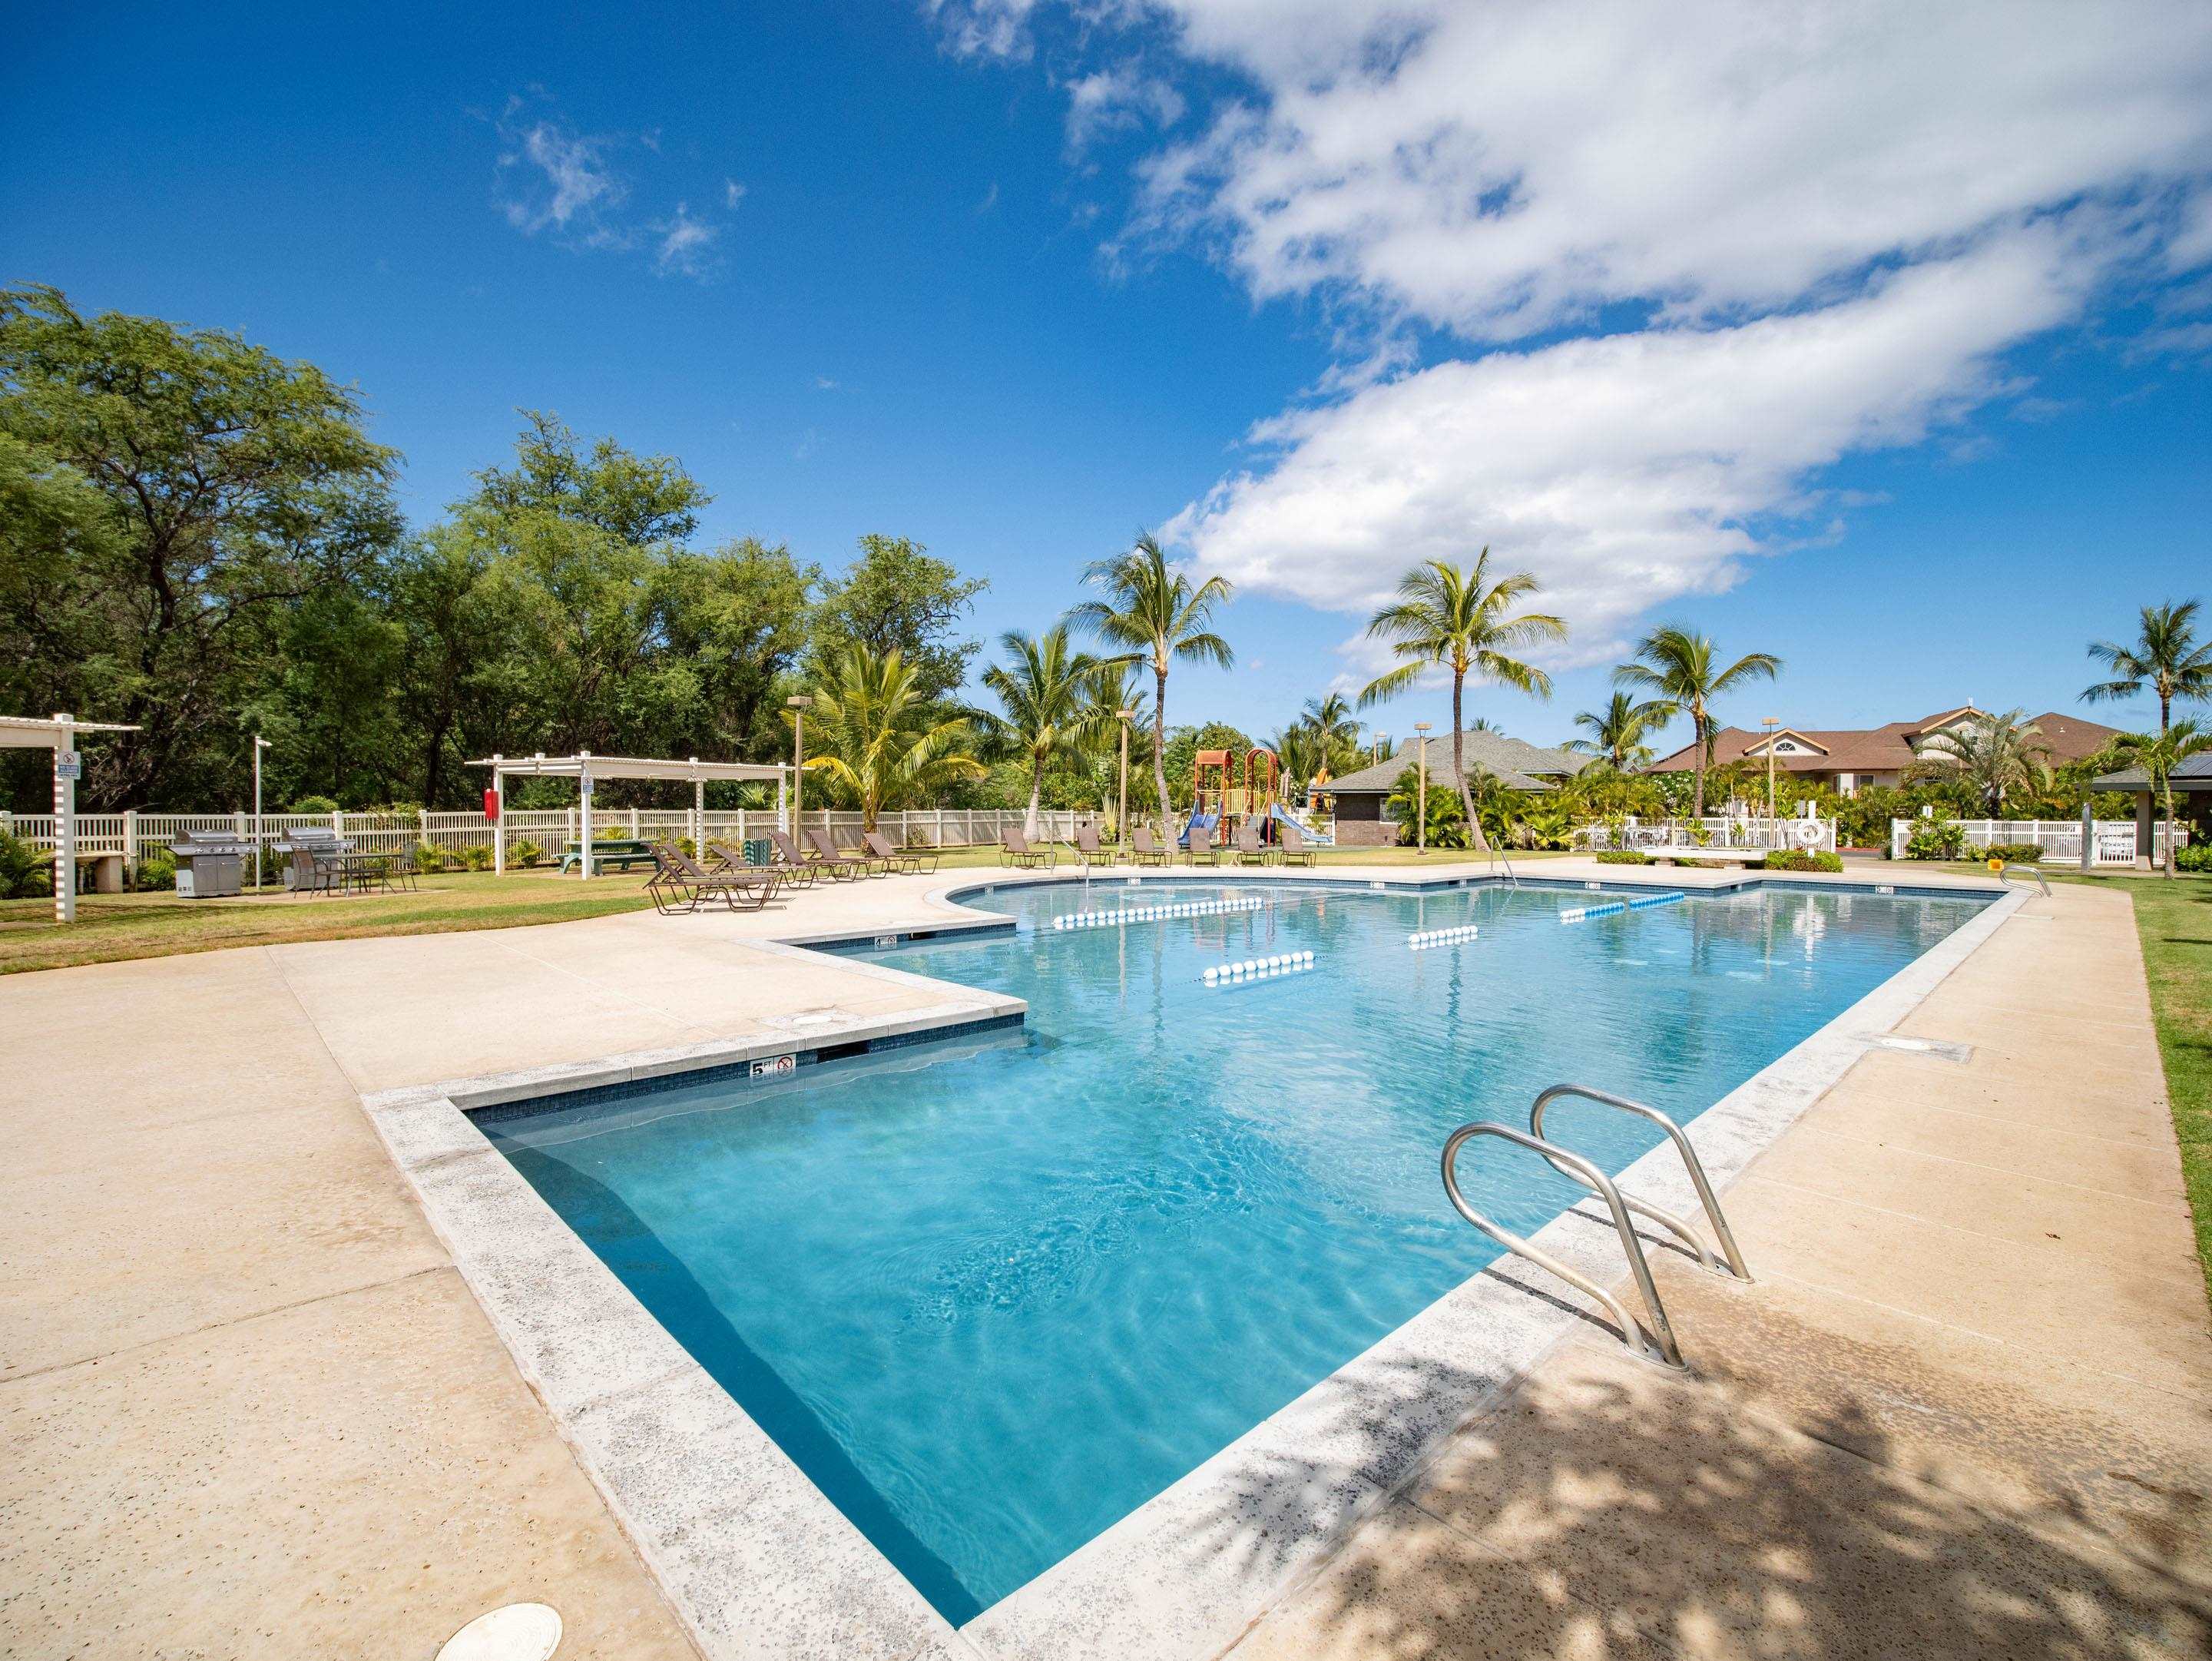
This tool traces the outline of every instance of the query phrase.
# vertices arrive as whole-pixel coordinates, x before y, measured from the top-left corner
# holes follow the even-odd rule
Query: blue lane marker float
[[[1685,892],[1677,891],[1658,895],[1644,897],[1594,905],[1563,909],[1558,916],[1561,923],[1568,923],[1682,901],[1687,897]]]
[[[1267,902],[1260,897],[1243,897],[1235,898],[1124,908],[1063,914],[1052,918],[1053,930],[1122,926],[1134,922],[1258,911],[1263,909]]]
[[[1206,968],[1201,976],[1203,983],[1210,987],[1240,984],[1311,970],[1315,967],[1315,953],[1310,951],[1297,951]]]
[[[1645,909],[1684,901],[1687,896],[1683,891],[1670,891],[1658,895],[1632,898],[1627,903],[1630,910]]]
[[[1480,932],[1477,925],[1471,924],[1439,929],[1416,932],[1407,935],[1407,944],[1409,949],[1418,951],[1454,946],[1475,939]]]

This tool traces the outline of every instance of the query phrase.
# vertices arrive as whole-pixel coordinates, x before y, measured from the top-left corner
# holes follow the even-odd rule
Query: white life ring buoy
[[[1822,839],[1822,829],[1818,822],[1811,820],[1800,820],[1793,828],[1792,836],[1801,848],[1809,849],[1814,848]]]

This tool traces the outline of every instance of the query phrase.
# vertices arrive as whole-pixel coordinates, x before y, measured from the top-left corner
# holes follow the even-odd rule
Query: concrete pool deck
[[[10,1080],[5,1343],[0,1349],[0,1648],[14,1655],[428,1655],[470,1615],[512,1597],[552,1601],[569,1624],[561,1657],[690,1655],[691,1640],[456,1272],[360,1111],[362,1095],[629,1052],[773,1042],[820,1024],[950,1018],[961,999],[764,941],[941,923],[932,892],[974,882],[975,872],[821,887],[760,915],[662,919],[647,913],[531,929],[282,946],[45,972],[0,981],[0,1048]],[[1609,1339],[1572,1339],[1498,1396],[1243,1638],[1250,1654],[1897,1653],[1880,1634],[1946,1634],[2006,1655],[2125,1653],[2201,1640],[2212,1355],[2126,897],[2069,887],[2013,915],[1898,1030],[1975,1046],[1970,1060],[1874,1050],[1755,1163],[1727,1197],[1759,1285],[1738,1292],[1662,1265],[1695,1377],[1685,1381],[1620,1361]],[[1546,1426],[1547,1464],[1528,1468],[1528,1437],[1498,1433],[1520,1419]],[[1550,861],[1541,877],[1620,879],[1621,869]],[[1682,873],[1668,886],[1735,881],[1735,873]],[[1397,867],[1321,874],[1407,880]]]

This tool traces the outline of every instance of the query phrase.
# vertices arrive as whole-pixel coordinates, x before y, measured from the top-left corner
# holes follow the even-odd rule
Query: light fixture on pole
[[[271,745],[258,731],[253,736],[254,849],[254,887],[258,892],[263,882],[263,851],[264,841],[262,751]]]
[[[803,805],[802,790],[804,760],[803,722],[805,711],[811,707],[814,700],[809,694],[796,694],[787,697],[787,706],[793,710],[794,721],[794,757],[791,792],[792,811],[791,835],[796,840],[801,834]]]
[[[1131,708],[1121,708],[1116,712],[1120,730],[1120,754],[1116,822],[1122,858],[1126,861],[1128,856],[1130,840],[1126,812],[1128,750],[1131,725],[1135,711]]]
[[[1417,803],[1417,856],[1425,855],[1425,843],[1426,736],[1432,726],[1425,721],[1415,722],[1419,770]]]
[[[1779,717],[1762,717],[1761,724],[1766,730],[1767,804],[1770,829],[1778,817],[1774,776],[1776,732],[1779,723]]]

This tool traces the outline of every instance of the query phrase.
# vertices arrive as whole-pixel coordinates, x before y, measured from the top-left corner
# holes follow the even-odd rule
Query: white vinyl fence
[[[477,847],[489,854],[495,837],[503,837],[509,862],[519,843],[530,842],[550,861],[580,837],[580,808],[510,809],[496,824],[476,811],[401,813],[264,814],[260,834],[272,868],[283,861],[272,851],[297,828],[333,831],[365,853],[398,855],[426,843],[452,856]],[[179,834],[201,833],[252,839],[255,822],[252,813],[79,813],[76,831],[80,854],[121,854],[133,872],[149,854],[164,849]],[[763,837],[782,824],[775,807],[708,812],[700,815],[689,809],[614,808],[600,806],[592,812],[594,839],[638,838],[743,841]],[[1024,811],[945,808],[884,812],[878,827],[895,845],[951,848],[996,843],[1003,827],[1023,825]],[[805,828],[827,828],[841,847],[858,844],[863,819],[859,811],[810,810],[803,815]],[[52,815],[0,813],[0,827],[41,849],[52,850],[55,827]],[[1041,831],[1049,840],[1072,841],[1076,825],[1099,818],[1092,812],[1040,811]]]
[[[2045,861],[2078,865],[2083,849],[2081,821],[2011,821],[1984,819],[1950,821],[1960,827],[1970,849],[2034,843]],[[2133,867],[2138,857],[2136,824],[2132,819],[2093,821],[2092,865],[2098,867]],[[1931,818],[1893,818],[1890,857],[1902,860],[1914,830],[1942,822]],[[2160,821],[2153,824],[2153,859],[2163,859],[2166,826]],[[2182,825],[2177,840],[2185,847],[2189,827]]]
[[[1628,816],[1617,837],[1622,846],[1632,849],[1697,845],[1739,849],[1790,849],[1805,852],[1834,852],[1838,847],[1836,822],[1832,819],[1710,815],[1703,818],[1648,818]],[[1611,827],[1601,824],[1581,826],[1572,834],[1576,844],[1595,850],[1613,847],[1616,837]]]

